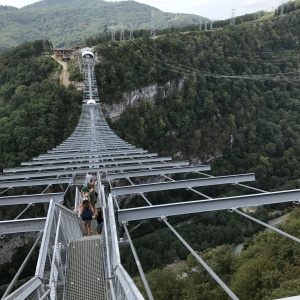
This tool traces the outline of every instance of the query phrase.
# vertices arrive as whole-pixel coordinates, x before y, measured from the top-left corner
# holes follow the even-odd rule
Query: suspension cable
[[[223,289],[230,297],[231,299],[235,300],[239,300],[237,297],[229,288],[217,275],[193,249],[179,234],[167,221],[165,217],[161,217],[162,220],[176,236],[184,245],[191,253],[204,268],[215,280]]]
[[[153,296],[148,283],[144,272],[139,259],[130,236],[129,232],[125,223],[123,223],[123,226],[127,235],[128,240],[137,266],[143,283],[146,290],[147,295],[150,300],[154,300]]]
[[[206,72],[201,72],[200,70],[192,68],[193,67],[187,68],[185,68],[171,64],[167,62],[161,60],[150,54],[144,49],[138,46],[142,51],[146,52],[147,55],[153,58],[161,63],[166,65],[170,67],[164,67],[155,63],[152,62],[138,54],[131,48],[125,43],[125,47],[127,48],[136,56],[150,64],[160,68],[163,69],[173,72],[177,72],[179,71],[190,74],[195,74],[202,76],[211,77],[219,79],[224,78],[234,79],[257,80],[268,80],[277,81],[281,79],[286,79],[290,80],[292,79],[287,77],[288,73],[276,73],[272,74],[254,75],[227,75],[217,74]],[[299,73],[290,73],[290,75],[299,75]],[[136,44],[132,39],[131,41],[136,45]],[[173,69],[169,68],[172,67]],[[276,76],[278,77],[273,77]]]
[[[275,227],[263,222],[252,217],[244,213],[237,209],[232,209],[232,211],[241,215],[253,221],[270,229],[292,240],[298,242],[296,243],[300,243],[300,239],[297,238],[289,234],[284,232],[285,231],[280,230]]]

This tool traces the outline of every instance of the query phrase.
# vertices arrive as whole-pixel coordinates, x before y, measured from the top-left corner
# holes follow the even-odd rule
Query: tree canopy
[[[78,116],[80,111],[78,105],[81,100],[81,95],[74,88],[66,89],[61,85],[55,76],[55,72],[60,72],[60,68],[56,62],[50,57],[42,56],[44,41],[37,41],[33,43],[27,43],[6,52],[0,55],[0,68],[2,71],[0,75],[0,167],[12,167],[30,159],[32,157],[45,152],[58,144],[68,137],[75,127],[77,123],[77,118],[73,116]]]

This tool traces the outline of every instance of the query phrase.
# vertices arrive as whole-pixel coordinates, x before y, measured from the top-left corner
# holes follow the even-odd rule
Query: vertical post
[[[76,214],[79,204],[79,192],[78,187],[76,187],[75,192],[75,200],[74,211]]]
[[[51,265],[51,271],[50,275],[49,284],[51,290],[50,297],[52,299],[56,299],[56,287],[58,274],[57,267],[55,267],[55,261],[57,257],[57,255],[60,255],[60,252],[59,254],[57,253],[58,249],[58,240],[60,228],[61,220],[61,210],[59,213],[57,228],[56,232],[55,241],[53,248],[52,262]],[[56,277],[54,280],[54,276]]]
[[[134,37],[132,23],[130,25],[130,34],[129,39],[132,40],[134,39]]]
[[[235,25],[235,8],[233,3],[232,13],[230,23],[230,25]]]
[[[110,238],[112,244],[114,242],[113,239],[114,234],[113,234],[111,230],[111,237],[108,237],[108,222],[106,217],[106,213],[107,209],[105,198],[103,201],[102,214],[103,212],[103,223],[105,239],[105,246],[107,250],[106,257],[107,261],[108,275],[109,284],[110,286],[111,296],[113,300],[116,299],[114,285],[113,287],[112,274],[112,267],[114,268],[117,266],[112,266],[111,261],[111,257],[114,256],[114,250],[113,253],[110,253],[110,251],[108,239]],[[101,198],[105,197],[104,190],[103,186],[100,185],[101,189],[99,192],[101,192]],[[110,212],[108,209],[108,214],[109,216]]]
[[[156,32],[154,22],[154,11],[152,11],[151,16],[151,25],[150,38],[155,38],[156,36]]]
[[[44,231],[41,245],[40,250],[40,252],[37,264],[35,275],[42,279],[43,281],[44,277],[44,270],[46,262],[47,257],[47,253],[49,249],[51,230],[53,223],[54,217],[53,219],[55,207],[55,202],[51,199],[48,211],[47,218]]]

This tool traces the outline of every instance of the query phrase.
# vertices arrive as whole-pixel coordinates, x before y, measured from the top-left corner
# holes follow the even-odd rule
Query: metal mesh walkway
[[[87,300],[106,299],[106,295],[104,277],[104,269],[101,248],[101,237],[98,235],[88,237],[84,237],[70,243],[69,248],[69,257],[67,267],[66,290],[66,300]]]

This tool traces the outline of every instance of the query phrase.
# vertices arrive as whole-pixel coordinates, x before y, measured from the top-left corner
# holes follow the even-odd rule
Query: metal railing
[[[5,300],[12,299],[64,299],[65,287],[66,266],[68,250],[68,245],[70,241],[75,240],[83,236],[83,232],[81,228],[81,221],[74,212],[68,209],[62,205],[51,200],[48,211],[47,219],[42,239],[39,256],[36,269],[35,276],[29,281],[5,298]]]
[[[62,205],[51,200],[48,211],[47,219],[42,239],[39,256],[36,269],[35,276],[15,291],[6,297],[5,300],[26,299],[34,300],[47,299],[51,300],[56,299],[64,299],[66,291],[66,274],[68,257],[69,243],[82,237],[83,235],[81,220],[77,215],[77,206],[80,202],[80,192],[77,187],[76,192],[76,204],[73,212]],[[144,299],[131,278],[121,264],[114,206],[111,194],[107,197],[104,191],[104,187],[101,183],[100,175],[98,174],[99,203],[102,208],[104,221],[101,245],[101,250],[104,258],[105,280],[107,284],[106,290],[109,291],[108,299]]]
[[[104,187],[101,183],[101,179],[98,174],[98,185],[100,200],[100,204],[102,208],[104,222],[103,229],[103,244],[102,242],[105,264],[105,275],[108,281],[110,293],[110,299],[145,299],[142,295],[131,278],[123,267],[121,263],[120,255],[119,250],[118,235],[116,225],[115,211],[113,203],[111,194],[105,195]]]

